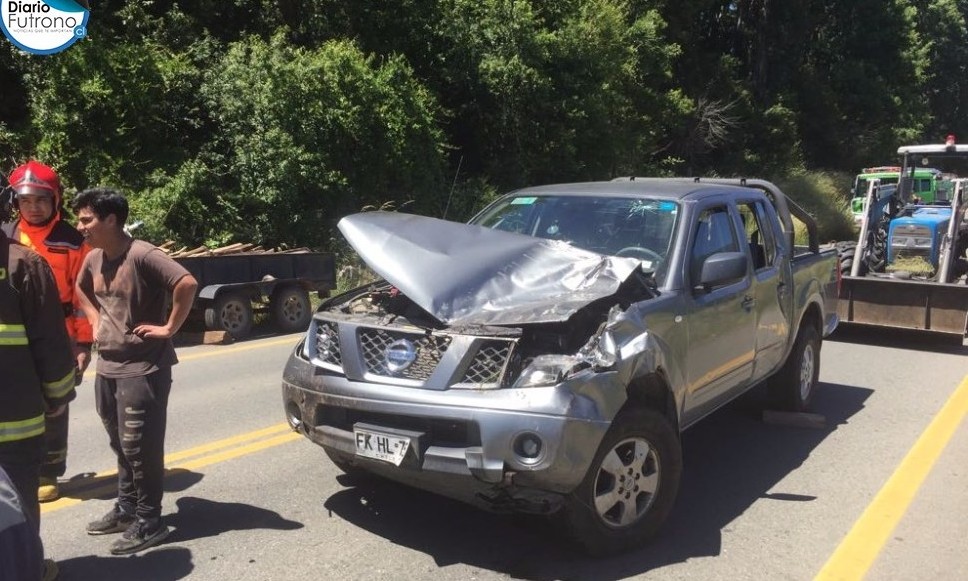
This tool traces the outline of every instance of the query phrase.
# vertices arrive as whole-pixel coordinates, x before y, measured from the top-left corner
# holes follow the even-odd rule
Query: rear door
[[[776,244],[782,238],[774,209],[762,197],[738,201],[737,205],[744,231],[744,240],[750,250],[752,266],[751,294],[755,300],[754,311],[756,316],[754,381],[761,379],[777,368],[783,358],[790,331],[790,313],[792,309],[792,287],[791,274],[784,250]]]

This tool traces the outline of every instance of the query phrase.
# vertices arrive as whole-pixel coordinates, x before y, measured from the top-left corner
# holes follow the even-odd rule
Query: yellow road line
[[[815,578],[818,581],[839,579],[858,580],[864,577],[914,498],[918,490],[968,411],[968,377],[966,377],[945,404],[859,519]]]
[[[208,453],[213,451],[243,443],[247,441],[260,439],[273,434],[290,431],[291,429],[287,423],[283,422],[266,428],[238,435],[206,444],[186,450],[166,455],[165,459],[166,465],[183,459]]]
[[[276,425],[216,441],[164,456],[167,471],[188,470],[239,457],[300,438],[299,434],[290,431],[288,424],[282,423]],[[84,480],[87,488],[83,484],[72,486],[69,482],[62,486],[62,493],[66,495],[55,501],[41,505],[41,513],[47,513],[77,504],[85,500],[102,496],[116,490],[116,470],[100,472]],[[195,458],[184,462],[179,462],[189,458]]]
[[[244,351],[279,345],[288,343],[294,346],[303,335],[299,335],[295,337],[290,336],[285,338],[255,343],[249,343],[221,348],[209,351],[179,356],[179,361],[187,361],[216,356],[229,355]]]

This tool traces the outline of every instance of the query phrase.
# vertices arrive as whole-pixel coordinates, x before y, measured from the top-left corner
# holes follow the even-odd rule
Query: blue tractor
[[[968,179],[953,179],[933,205],[920,203],[913,194],[915,170],[921,166],[944,167],[948,174],[968,175],[968,145],[955,144],[953,136],[944,144],[905,146],[897,149],[902,161],[900,180],[895,184],[882,184],[876,179],[869,184],[858,240],[842,253],[842,283],[838,313],[842,323],[912,329],[941,334],[961,344],[968,326],[968,223],[965,219],[968,195]]]

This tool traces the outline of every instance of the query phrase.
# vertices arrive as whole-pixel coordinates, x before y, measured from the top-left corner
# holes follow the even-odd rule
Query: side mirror
[[[746,276],[748,269],[748,262],[746,254],[739,252],[720,252],[712,255],[705,259],[702,266],[699,282],[699,286],[707,291],[714,287],[738,281]]]

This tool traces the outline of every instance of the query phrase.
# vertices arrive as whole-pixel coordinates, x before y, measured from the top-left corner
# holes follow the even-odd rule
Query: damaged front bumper
[[[400,482],[473,504],[489,510],[548,513],[557,510],[564,496],[576,488],[585,475],[610,424],[614,403],[597,400],[588,394],[602,393],[594,384],[614,382],[603,374],[584,373],[554,387],[509,388],[488,390],[431,390],[349,380],[344,376],[315,366],[301,355],[301,346],[289,359],[283,375],[283,397],[290,425],[319,445],[338,463],[357,467]],[[357,429],[372,429],[402,435],[410,441],[410,447],[400,464],[365,457],[357,453]]]

